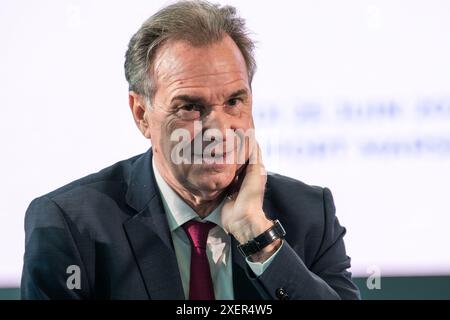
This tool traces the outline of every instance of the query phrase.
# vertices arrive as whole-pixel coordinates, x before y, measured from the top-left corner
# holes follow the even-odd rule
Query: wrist
[[[248,257],[251,262],[257,262],[262,263],[269,259],[280,247],[282,243],[282,239],[277,239],[272,243],[267,246],[258,252]]]
[[[257,236],[246,242],[239,245],[238,244],[238,248],[244,257],[251,258],[250,260],[254,262],[261,262],[266,260],[280,247],[282,243],[281,239],[285,238],[286,232],[278,219],[277,219],[273,221],[268,220],[271,222],[271,226]]]
[[[240,244],[244,244],[258,236],[273,226],[273,221],[266,218],[265,214],[262,211],[257,214],[250,215],[234,223],[232,229],[230,232],[236,239]]]

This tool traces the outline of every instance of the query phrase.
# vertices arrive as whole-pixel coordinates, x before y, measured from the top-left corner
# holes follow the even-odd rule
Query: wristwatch
[[[238,248],[242,255],[246,258],[258,252],[273,242],[278,239],[282,239],[286,236],[286,231],[278,220],[274,220],[273,226],[258,236],[244,244],[238,245]]]

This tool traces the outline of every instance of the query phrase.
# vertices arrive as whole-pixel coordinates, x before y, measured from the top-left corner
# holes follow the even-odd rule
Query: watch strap
[[[242,255],[246,258],[260,251],[267,246],[273,242],[278,239],[282,239],[286,236],[286,231],[278,220],[274,220],[274,225],[264,232],[253,239],[244,244],[238,245],[238,248]]]

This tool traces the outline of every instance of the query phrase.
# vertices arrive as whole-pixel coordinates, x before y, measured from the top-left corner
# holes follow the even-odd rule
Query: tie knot
[[[182,225],[190,241],[192,246],[199,248],[205,249],[209,230],[216,226],[213,222],[202,222],[191,220]]]

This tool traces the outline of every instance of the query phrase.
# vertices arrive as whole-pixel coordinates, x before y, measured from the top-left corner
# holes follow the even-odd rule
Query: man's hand
[[[247,166],[241,174],[245,175],[239,190],[235,193],[227,197],[221,213],[224,228],[236,238],[240,244],[246,243],[269,229],[273,224],[272,220],[267,219],[262,207],[263,203],[265,186],[267,178],[267,174],[262,161],[261,150],[256,143],[249,157],[249,162]],[[259,252],[251,256],[251,260],[255,262],[264,262],[278,249],[281,244],[281,240],[277,240]]]

